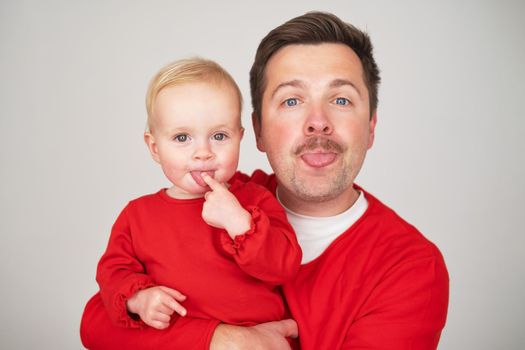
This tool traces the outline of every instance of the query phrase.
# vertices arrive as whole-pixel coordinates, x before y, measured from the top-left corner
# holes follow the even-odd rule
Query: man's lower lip
[[[306,153],[302,155],[301,154],[301,158],[308,166],[316,168],[321,168],[327,166],[331,164],[335,161],[337,157],[337,153]]]

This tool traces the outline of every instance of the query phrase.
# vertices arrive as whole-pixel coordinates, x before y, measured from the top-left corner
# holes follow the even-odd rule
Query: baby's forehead
[[[186,82],[183,84],[177,84],[167,87],[160,91],[154,103],[152,117],[152,122],[156,122],[174,124],[182,124],[195,125],[196,121],[213,123],[213,122],[231,125],[237,127],[242,125],[241,118],[241,104],[236,93],[235,88],[226,83],[218,83],[207,81],[199,81],[195,82]]]
[[[164,86],[157,94],[157,99],[161,94],[167,90],[174,88],[181,90],[200,90],[198,89],[215,91],[225,95],[230,95],[236,99],[240,102],[242,101],[242,96],[238,90],[236,85],[224,78],[210,79],[199,78],[199,79],[190,80],[182,82],[175,83]]]

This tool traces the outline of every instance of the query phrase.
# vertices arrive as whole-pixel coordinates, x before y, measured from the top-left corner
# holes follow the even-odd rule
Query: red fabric
[[[114,325],[109,318],[99,293],[96,293],[88,302],[83,313],[80,332],[82,344],[87,348],[94,350],[146,350],[209,349],[209,344],[214,331],[220,320],[190,318],[184,317],[179,318],[166,329],[158,330],[151,327],[139,328],[126,328]]]
[[[302,349],[349,349],[420,350],[435,349],[446,320],[448,301],[448,276],[445,264],[439,250],[413,227],[367,192],[363,192],[369,204],[367,211],[355,224],[333,242],[320,257],[301,267],[295,278],[284,286],[284,293],[294,319],[298,322]],[[209,333],[209,329],[198,320],[186,320],[184,336],[194,337],[194,349],[208,349],[209,343],[201,342]],[[276,183],[275,178],[257,170],[251,177],[239,174],[238,179],[245,181],[250,179],[275,192]],[[90,331],[92,335],[103,334],[108,326],[107,318],[100,317],[102,321],[94,323],[98,329]],[[175,338],[180,329],[177,324],[163,336]],[[172,340],[167,339],[174,349],[185,349]],[[126,335],[121,340],[128,342],[137,337]]]
[[[448,274],[442,257],[438,249],[415,229],[369,194],[364,192],[370,206],[363,216],[348,230],[336,239],[319,258],[302,266],[295,279],[284,285],[284,293],[292,314],[298,323],[302,349],[387,349],[391,350],[422,349],[435,349],[445,323],[448,303]]]
[[[448,301],[449,281],[445,263],[437,247],[429,241],[412,226],[370,194],[360,188],[364,193],[369,205],[367,210],[361,218],[327,248],[320,257],[301,267],[296,277],[283,286],[285,297],[293,317],[299,325],[300,341],[302,350],[319,349],[353,349],[424,350],[436,348],[446,320]],[[256,170],[251,179],[275,192],[276,177]]]
[[[204,199],[179,200],[169,197],[164,190],[131,201],[121,213],[113,226],[108,246],[98,265],[97,278],[100,288],[100,296],[114,325],[132,328],[147,328],[143,322],[127,313],[125,303],[136,291],[155,285],[162,285],[179,290],[189,298],[183,303],[188,311],[187,319],[193,318],[219,320],[225,323],[239,325],[253,325],[258,323],[282,319],[286,313],[281,291],[277,286],[293,277],[299,268],[301,252],[291,226],[287,222],[285,212],[270,192],[257,184],[234,181],[230,189],[242,206],[250,212],[252,218],[251,229],[232,240],[225,230],[213,228],[204,222],[201,216]],[[94,318],[93,309],[101,303],[96,295],[85,310]],[[84,326],[91,327],[92,323],[85,315]],[[89,336],[85,335],[88,340],[85,345],[90,347]],[[171,321],[178,321],[175,313]],[[208,328],[217,322],[205,324]],[[185,349],[190,344],[179,346]],[[119,330],[117,334],[127,334]],[[190,342],[193,348],[196,342]]]

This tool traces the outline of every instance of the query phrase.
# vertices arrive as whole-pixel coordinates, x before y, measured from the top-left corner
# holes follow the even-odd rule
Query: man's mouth
[[[328,138],[313,136],[306,139],[305,142],[298,146],[294,153],[298,156],[310,167],[319,168],[327,166],[334,162],[339,154],[343,153],[344,149],[340,144]]]
[[[334,162],[337,156],[337,154],[332,152],[324,153],[316,152],[318,153],[305,153],[301,155],[301,159],[308,165],[315,168],[319,168],[324,167]]]
[[[202,177],[202,173],[206,173],[207,174],[211,177],[214,178],[215,170],[193,170],[195,171],[190,171],[190,173],[192,177],[197,184],[202,187],[208,187],[208,186]]]

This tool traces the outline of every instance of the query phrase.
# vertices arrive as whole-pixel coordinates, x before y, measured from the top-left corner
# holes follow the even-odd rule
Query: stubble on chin
[[[315,202],[319,203],[333,199],[345,192],[352,184],[351,171],[347,166],[343,166],[338,170],[324,177],[315,178],[302,174],[297,174],[297,172],[293,172],[290,177],[289,182],[292,188],[290,190],[300,199],[309,202]]]

